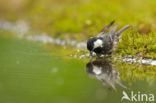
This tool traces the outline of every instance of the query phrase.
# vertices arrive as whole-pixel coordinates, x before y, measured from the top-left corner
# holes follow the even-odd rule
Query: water
[[[131,63],[119,62],[112,60],[95,60],[91,63],[88,58],[83,58],[81,59],[68,56],[65,54],[59,54],[63,49],[59,49],[63,46],[59,46],[51,45],[50,47],[43,44],[32,41],[29,41],[25,39],[19,39],[12,37],[4,36],[0,36],[0,103],[96,103],[120,103],[123,95],[124,90],[129,96],[132,91],[137,94],[141,94],[143,93],[156,95],[156,86],[155,88],[156,80],[156,67],[149,65],[143,65],[138,63],[132,64]],[[123,100],[124,103],[129,101],[127,100]]]

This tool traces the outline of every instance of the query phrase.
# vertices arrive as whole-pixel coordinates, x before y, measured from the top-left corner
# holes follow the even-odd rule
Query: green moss
[[[136,32],[137,33],[127,33],[123,34],[121,44],[120,42],[116,50],[116,53],[118,53],[122,55],[133,55],[146,58],[156,58],[155,56],[156,50],[155,46],[156,40],[156,35],[153,34],[155,33],[149,33],[148,35],[144,34],[140,34]],[[150,52],[150,56],[149,54]]]
[[[31,25],[33,31],[42,32],[46,32],[50,35],[53,35],[54,37],[58,37],[63,39],[66,35],[70,36],[73,39],[80,41],[85,41],[88,37],[92,36],[96,36],[103,27],[111,21],[115,20],[120,23],[120,27],[125,26],[123,25],[129,24],[133,25],[133,29],[129,29],[128,31],[123,34],[122,41],[119,45],[116,51],[119,55],[134,55],[141,56],[147,58],[156,58],[156,44],[155,46],[156,40],[156,18],[155,7],[156,3],[155,0],[125,0],[97,0],[82,0],[76,0],[78,1],[70,0],[32,0],[21,0],[18,4],[17,1],[10,2],[10,0],[6,0],[4,1],[0,1],[1,6],[0,7],[0,18],[9,20],[13,21],[20,20],[24,20],[28,21]]]

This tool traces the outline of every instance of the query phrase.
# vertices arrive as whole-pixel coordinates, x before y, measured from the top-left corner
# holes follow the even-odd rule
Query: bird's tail
[[[125,26],[117,32],[116,33],[117,36],[119,37],[121,34],[123,32],[130,27],[131,27],[131,25],[127,25]]]

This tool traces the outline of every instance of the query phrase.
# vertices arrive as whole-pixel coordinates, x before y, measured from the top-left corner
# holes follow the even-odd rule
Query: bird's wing
[[[117,26],[118,28],[119,23],[118,23],[110,30],[109,34],[112,35],[116,32]]]
[[[97,37],[101,37],[104,33],[106,31],[115,23],[115,20],[113,20],[110,24],[105,27],[98,35]]]

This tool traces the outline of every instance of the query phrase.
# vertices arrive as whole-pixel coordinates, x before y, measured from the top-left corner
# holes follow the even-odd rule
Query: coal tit
[[[116,46],[119,42],[120,37],[122,32],[126,30],[126,29],[130,27],[130,25],[127,25],[123,27],[123,28],[118,31],[116,31],[116,30],[118,26],[118,22],[108,33],[104,33],[114,24],[115,21],[113,21],[108,25],[99,33],[97,37],[92,37],[88,39],[87,44],[87,48],[89,51],[91,56],[92,55],[94,51],[99,58],[103,53],[103,55],[108,54],[112,54],[115,49]]]
[[[109,89],[110,89],[114,88],[112,89],[116,90],[116,88],[115,84],[117,84],[122,87],[124,88],[128,88],[120,81],[120,75],[117,68],[116,67],[110,60],[106,59],[97,59],[92,62],[87,63],[86,66],[86,71],[88,75],[91,75],[96,77],[102,84],[104,86]]]

